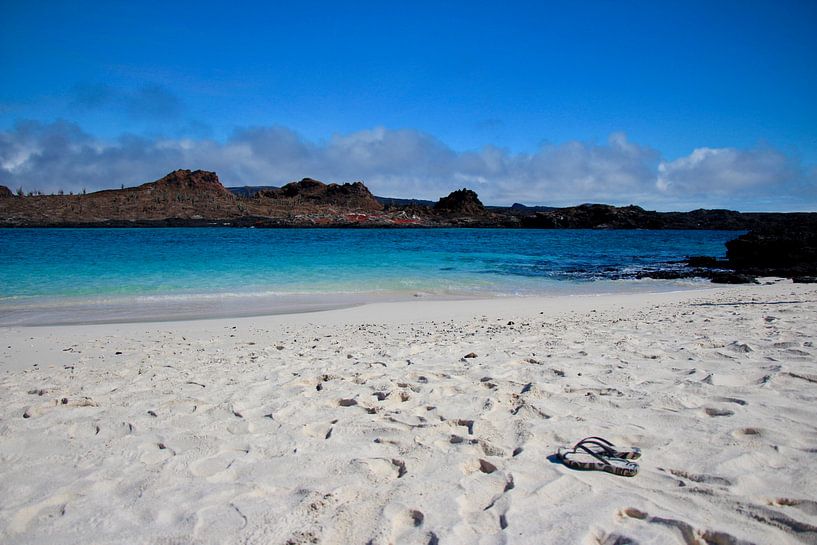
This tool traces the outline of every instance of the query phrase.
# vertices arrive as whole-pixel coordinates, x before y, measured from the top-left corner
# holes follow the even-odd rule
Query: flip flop
[[[601,437],[591,436],[583,439],[574,446],[574,449],[580,446],[585,446],[594,452],[604,455],[604,456],[631,460],[640,458],[641,454],[640,448],[636,447],[617,447],[612,443]]]
[[[624,459],[600,455],[581,445],[571,449],[560,448],[557,453],[558,457],[565,466],[573,469],[602,471],[621,476],[632,477],[637,474],[639,466],[635,462],[631,462]]]

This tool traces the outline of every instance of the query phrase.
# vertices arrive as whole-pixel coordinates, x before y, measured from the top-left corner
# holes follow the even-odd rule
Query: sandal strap
[[[606,441],[601,442],[594,440],[596,438],[585,438],[575,445],[573,449],[577,448],[582,447],[586,448],[585,445],[595,445],[601,448],[602,451],[609,456],[614,457],[618,457],[619,451],[612,447],[612,444]]]
[[[590,441],[604,444],[613,449],[615,446],[613,443],[601,437],[595,436],[590,436],[580,440],[578,444],[584,443],[586,441]]]
[[[605,458],[596,452],[588,448],[583,445],[577,445],[573,450],[574,453],[577,453],[579,449],[592,456],[601,462],[606,465],[611,465],[608,459]]]

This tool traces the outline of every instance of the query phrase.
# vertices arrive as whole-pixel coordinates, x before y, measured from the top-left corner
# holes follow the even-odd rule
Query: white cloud
[[[331,137],[323,142],[310,142],[286,127],[254,127],[237,129],[224,143],[208,139],[149,139],[126,134],[111,142],[95,138],[68,122],[43,123],[25,122],[0,133],[0,184],[45,192],[91,190],[144,183],[178,168],[215,170],[225,185],[280,185],[306,176],[336,182],[363,180],[376,195],[436,199],[464,185],[477,191],[484,203],[497,204],[520,202],[528,204],[570,205],[583,202],[630,203],[661,209],[688,209],[702,207],[756,208],[814,207],[817,202],[817,170],[805,171],[798,162],[768,147],[745,150],[729,148],[701,148],[684,157],[671,161],[663,160],[656,150],[631,142],[621,133],[613,133],[605,143],[569,142],[543,145],[533,153],[516,153],[494,146],[463,152],[455,151],[432,135],[411,129],[392,130],[380,127]]]
[[[658,167],[658,176],[656,187],[663,193],[689,196],[696,195],[728,195],[738,193],[768,192],[774,188],[783,189],[798,178],[799,167],[789,158],[777,151],[767,147],[755,148],[757,149],[743,150],[732,148],[697,148],[689,155],[670,162],[661,162]]]

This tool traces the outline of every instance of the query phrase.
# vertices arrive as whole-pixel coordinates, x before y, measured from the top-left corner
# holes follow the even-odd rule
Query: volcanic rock
[[[481,216],[486,214],[486,208],[479,199],[477,193],[464,187],[463,189],[457,190],[442,198],[435,204],[433,210],[437,213],[450,216]]]
[[[597,204],[585,204],[574,207],[561,208],[537,213],[523,220],[524,227],[550,228],[601,229],[625,229],[644,228],[648,229],[661,227],[661,219],[656,212],[645,211],[642,207],[635,206],[617,207],[609,205]]]
[[[756,278],[750,275],[731,272],[712,272],[709,277],[712,283],[723,284],[743,284],[752,283],[756,284],[759,283]]]
[[[1,185],[0,186],[0,198],[6,198],[13,197],[13,193],[12,192],[8,187]]]
[[[728,260],[731,266],[739,271],[780,276],[813,276],[817,274],[817,218],[804,219],[799,222],[782,228],[759,229],[748,233],[726,243]]]
[[[712,268],[716,268],[724,264],[719,262],[717,258],[709,256],[692,256],[687,259],[687,265],[691,267]]]
[[[327,205],[353,210],[376,211],[382,210],[383,206],[378,202],[365,185],[361,182],[338,184],[328,184],[309,178],[305,178],[297,182],[290,183],[280,188],[259,191],[257,195],[258,199],[283,200],[291,201],[293,205],[302,204],[309,204],[322,206]]]
[[[158,190],[166,190],[174,192],[198,191],[211,192],[223,195],[232,195],[221,183],[216,173],[207,171],[198,170],[194,171],[182,169],[179,169],[168,174],[159,180],[141,185],[138,189],[151,191]]]

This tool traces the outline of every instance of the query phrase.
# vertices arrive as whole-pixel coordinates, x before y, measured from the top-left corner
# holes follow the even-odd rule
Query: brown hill
[[[126,221],[161,220],[170,218],[187,219],[209,218],[216,219],[239,217],[243,213],[234,196],[222,186],[215,173],[203,171],[177,170],[157,181],[144,184],[137,187],[114,190],[107,190],[81,195],[38,195],[0,200],[0,222],[7,224],[36,224],[41,225],[82,224],[112,221]]]
[[[14,197],[12,192],[8,187],[1,185],[0,186],[0,198]]]
[[[78,195],[35,195],[0,199],[0,225],[15,226],[100,225],[171,225],[221,223],[249,225],[268,219],[282,225],[342,224],[369,221],[368,217],[350,219],[349,215],[379,213],[383,208],[363,183],[327,184],[307,178],[280,188],[260,190],[254,197],[238,198],[223,186],[215,173],[205,171],[176,170],[156,181],[143,184],[137,187],[108,190]],[[392,218],[384,218],[388,224]]]

